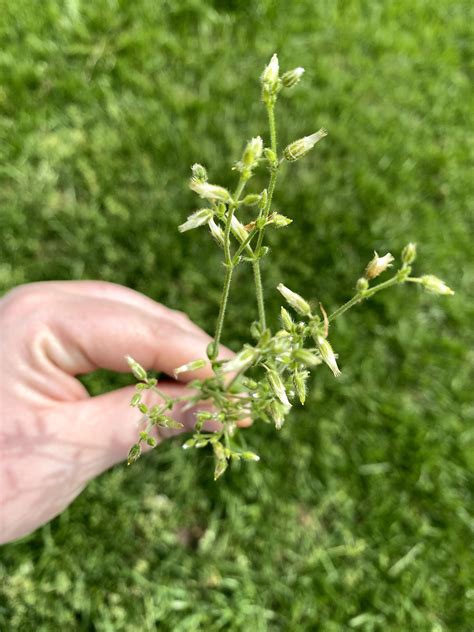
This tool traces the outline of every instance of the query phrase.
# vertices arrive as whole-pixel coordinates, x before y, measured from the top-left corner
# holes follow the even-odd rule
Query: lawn
[[[431,296],[408,285],[380,295],[340,319],[331,336],[343,373],[337,382],[328,370],[318,370],[304,408],[296,408],[280,433],[265,425],[245,431],[246,440],[261,455],[261,462],[233,466],[217,484],[212,479],[212,454],[180,450],[181,440],[169,442],[130,467],[118,466],[92,482],[66,512],[31,536],[0,549],[0,629],[10,632],[113,631],[371,631],[468,632],[474,621],[473,480],[473,235],[473,8],[468,0],[363,1],[311,0],[178,0],[14,1],[0,0],[0,293],[24,282],[58,279],[102,279],[124,284],[187,313],[210,333],[214,327],[223,275],[218,252],[204,231],[180,235],[176,228],[194,208],[194,196],[186,188],[190,165],[197,161],[208,166],[212,181],[232,187],[236,175],[230,170],[247,139],[260,133],[268,138],[257,78],[275,50],[283,67],[305,66],[305,81],[280,101],[278,111],[282,145],[324,126],[330,134],[306,160],[286,168],[274,202],[294,223],[271,237],[272,252],[261,268],[272,326],[276,326],[280,300],[275,288],[279,281],[332,309],[351,296],[355,282],[375,250],[397,254],[408,241],[418,242],[417,273],[434,272],[457,291],[453,298]],[[244,340],[255,313],[251,272],[241,268],[230,304],[225,342],[236,350]],[[93,394],[130,382],[129,377],[100,372],[84,380]]]

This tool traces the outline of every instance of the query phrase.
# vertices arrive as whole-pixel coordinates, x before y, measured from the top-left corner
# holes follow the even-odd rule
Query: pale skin
[[[129,448],[137,440],[139,412],[130,406],[134,385],[91,398],[76,376],[86,374],[100,368],[121,372],[130,372],[125,357],[129,353],[144,367],[173,375],[174,368],[205,356],[210,337],[184,314],[170,309],[130,289],[110,283],[93,281],[30,283],[10,291],[0,301],[0,544],[25,536],[61,513],[85,487],[89,481],[112,466],[126,459]],[[211,375],[210,367],[182,375],[180,382],[169,379],[160,382],[160,389],[173,398],[190,393],[185,382]],[[190,430],[195,422],[195,410],[184,411],[177,404],[172,416]],[[147,391],[146,402],[159,403],[159,395]],[[181,431],[163,430],[157,441]],[[227,348],[221,347],[220,357],[227,358],[233,355]]]

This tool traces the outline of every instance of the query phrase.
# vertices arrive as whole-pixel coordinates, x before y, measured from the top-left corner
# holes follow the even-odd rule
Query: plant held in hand
[[[262,99],[268,115],[270,146],[265,148],[261,137],[252,138],[246,145],[241,158],[233,168],[240,173],[237,185],[232,193],[222,186],[209,183],[206,169],[198,164],[193,165],[190,187],[207,205],[193,213],[178,229],[182,232],[206,226],[223,252],[225,275],[214,338],[207,349],[207,357],[176,368],[176,375],[201,368],[210,362],[213,370],[213,377],[191,382],[192,394],[186,397],[186,405],[198,408],[193,436],[184,443],[183,449],[211,446],[215,457],[215,479],[223,474],[231,460],[260,460],[256,453],[238,448],[236,431],[239,420],[249,418],[274,424],[277,429],[281,428],[294,402],[305,403],[307,381],[311,370],[324,363],[337,378],[341,373],[329,337],[331,324],[347,310],[387,288],[404,283],[416,283],[435,294],[450,295],[454,293],[443,281],[432,275],[412,276],[412,265],[416,257],[416,244],[409,243],[401,252],[401,267],[387,280],[372,285],[373,280],[393,266],[394,257],[390,253],[380,256],[376,253],[357,282],[355,295],[328,316],[321,304],[317,313],[305,298],[280,283],[277,288],[293,313],[281,306],[281,329],[273,333],[267,326],[260,263],[269,252],[263,241],[267,229],[281,229],[293,221],[272,209],[273,197],[282,162],[292,163],[306,156],[326,135],[324,128],[291,143],[279,154],[275,116],[275,106],[280,90],[293,88],[301,79],[305,69],[297,68],[280,75],[277,54],[273,56],[261,75]],[[232,279],[235,268],[248,263],[253,267],[258,319],[250,326],[251,340],[229,361],[218,360],[218,356]],[[147,371],[132,359],[127,358],[138,383],[130,404],[139,408],[143,416],[144,429],[140,433],[138,442],[130,449],[128,463],[134,462],[141,455],[142,444],[157,445],[152,433],[154,427],[179,427],[169,414],[177,402],[160,391],[156,379],[148,376]],[[257,193],[244,193],[256,169],[265,167],[269,174],[268,187]],[[150,407],[141,401],[144,390],[152,390],[160,396],[160,403]],[[244,206],[254,210],[254,219],[244,224],[238,219]],[[207,422],[218,422],[219,430],[213,432],[205,430]]]

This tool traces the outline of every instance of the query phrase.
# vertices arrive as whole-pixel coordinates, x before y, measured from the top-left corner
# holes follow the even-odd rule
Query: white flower
[[[377,252],[374,252],[374,256],[367,266],[365,273],[365,277],[369,280],[373,279],[378,276],[383,272],[389,267],[391,267],[394,257],[389,253],[388,253],[382,257],[378,256]]]
[[[193,229],[208,223],[213,217],[213,213],[211,209],[202,209],[197,211],[188,217],[186,221],[177,228],[181,232],[185,232],[189,230]]]
[[[194,179],[191,179],[189,187],[201,197],[211,200],[216,200],[224,202],[230,201],[231,197],[229,192],[225,188],[215,185],[210,184],[206,182],[198,181]]]
[[[237,219],[235,215],[233,215],[231,221],[231,230],[236,238],[243,242],[247,239],[248,233],[243,224]]]
[[[225,240],[224,236],[224,232],[221,227],[217,224],[216,223],[213,218],[211,218],[208,223],[209,227],[212,237],[216,240],[219,245],[224,246],[224,242]]]

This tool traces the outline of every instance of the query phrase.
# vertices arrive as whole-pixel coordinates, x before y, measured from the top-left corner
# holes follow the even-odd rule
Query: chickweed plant
[[[206,169],[201,164],[193,164],[189,187],[207,204],[193,213],[178,227],[181,232],[202,228],[207,229],[214,240],[222,250],[225,275],[213,341],[208,345],[207,356],[176,368],[175,376],[211,364],[213,377],[190,382],[191,395],[172,399],[160,390],[155,379],[131,357],[127,357],[132,372],[139,381],[130,403],[142,413],[142,428],[137,443],[131,447],[128,457],[128,465],[137,460],[144,444],[154,447],[157,443],[153,433],[154,429],[182,427],[171,416],[174,405],[185,400],[184,405],[197,410],[193,435],[183,445],[183,449],[211,447],[215,458],[214,479],[220,478],[232,460],[259,461],[259,455],[239,447],[237,428],[239,420],[248,419],[269,423],[280,429],[295,402],[305,403],[310,370],[325,364],[337,379],[340,374],[336,355],[330,342],[330,329],[335,320],[351,308],[380,292],[397,285],[409,283],[420,285],[429,292],[440,295],[450,295],[454,293],[444,282],[432,275],[412,276],[412,265],[416,257],[416,245],[408,243],[401,253],[401,265],[387,280],[373,283],[376,278],[393,266],[394,258],[390,253],[380,256],[376,252],[355,285],[355,295],[329,315],[320,302],[316,309],[302,296],[280,283],[277,288],[286,303],[281,308],[281,328],[273,333],[267,325],[261,271],[261,260],[268,255],[269,249],[264,243],[266,230],[286,228],[293,220],[273,210],[273,198],[281,166],[284,162],[293,163],[305,157],[328,133],[323,129],[294,141],[280,152],[278,148],[275,108],[279,92],[293,88],[302,78],[305,69],[299,67],[280,74],[278,57],[275,53],[261,75],[262,98],[268,117],[270,144],[267,148],[259,135],[246,143],[241,159],[232,168],[240,174],[234,192],[209,182]],[[218,360],[233,274],[237,266],[252,265],[258,318],[250,327],[250,341],[230,360]],[[256,168],[268,171],[268,186],[260,192],[246,192]],[[145,390],[155,391],[161,402],[150,407],[141,400]],[[244,223],[238,218],[244,208],[253,210],[254,218]],[[218,430],[213,432],[206,430],[208,422],[218,422]]]

